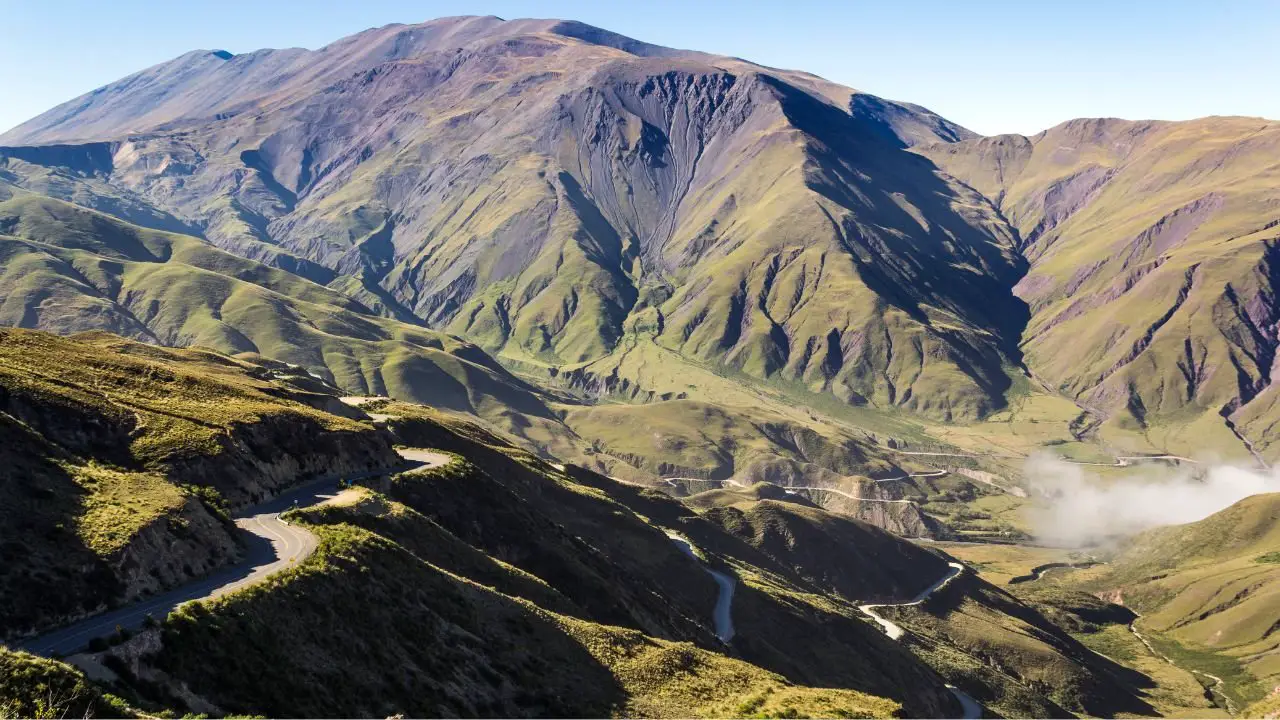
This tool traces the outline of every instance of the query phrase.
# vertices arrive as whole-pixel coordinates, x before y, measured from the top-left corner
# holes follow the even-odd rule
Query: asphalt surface
[[[734,637],[735,633],[731,615],[731,604],[736,581],[733,577],[710,568],[698,558],[691,544],[683,537],[673,534],[668,536],[684,553],[696,562],[709,574],[713,577],[719,588],[718,596],[713,612],[713,618],[717,637],[723,642],[728,643]]]
[[[155,596],[142,599],[118,609],[90,617],[28,640],[21,645],[23,650],[42,655],[68,655],[85,648],[93,638],[110,635],[118,627],[131,630],[140,629],[149,615],[160,621],[180,605],[195,600],[216,598],[262,581],[271,575],[303,560],[314,552],[318,544],[316,536],[304,527],[287,523],[279,515],[289,509],[308,507],[325,502],[340,493],[337,476],[317,480],[234,514],[233,520],[239,529],[244,553],[243,561]],[[405,462],[397,471],[443,465],[450,461],[450,456],[426,450],[409,449],[399,451]],[[340,479],[356,480],[383,474],[390,470],[382,470]]]
[[[948,574],[920,593],[913,600],[903,603],[885,603],[860,605],[859,609],[883,628],[891,639],[898,640],[905,635],[905,630],[900,626],[876,613],[876,609],[884,607],[905,607],[919,605],[935,592],[944,587],[961,574],[965,569],[963,565],[957,562],[950,562]]]

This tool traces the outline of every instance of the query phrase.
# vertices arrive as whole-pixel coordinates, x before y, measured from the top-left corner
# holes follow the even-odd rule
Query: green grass
[[[1188,646],[1162,634],[1150,634],[1148,639],[1157,650],[1167,656],[1179,667],[1214,675],[1222,679],[1224,683],[1219,690],[1232,699],[1236,708],[1242,708],[1266,695],[1270,687],[1262,683],[1235,659],[1213,652]],[[1202,675],[1197,675],[1197,679],[1208,689],[1218,690],[1214,681]]]
[[[390,465],[397,462],[389,441],[369,426],[313,408],[334,399],[278,376],[273,366],[237,360],[204,350],[164,349],[100,333],[63,339],[42,332],[0,329],[0,462],[15,471],[14,480],[0,486],[0,595],[8,609],[0,620],[0,636],[41,629],[71,617],[93,613],[232,560],[235,546],[225,517],[228,510],[315,474]]]
[[[1245,718],[1275,718],[1280,711],[1280,694],[1273,693],[1267,697],[1252,704],[1245,708],[1241,716]]]
[[[136,713],[119,698],[105,693],[88,681],[80,671],[66,664],[0,646],[0,719],[31,718],[57,720],[64,718],[106,718],[137,717]]]

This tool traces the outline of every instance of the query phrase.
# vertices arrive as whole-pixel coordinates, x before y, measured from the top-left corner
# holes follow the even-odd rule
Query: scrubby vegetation
[[[81,672],[66,664],[0,646],[0,718],[6,719],[29,718],[55,720],[66,718],[106,718],[137,717],[133,710],[119,698],[102,692],[87,680]]]
[[[0,617],[0,638],[25,633],[170,585],[234,559],[238,554],[225,516],[230,504],[243,505],[312,475],[393,465],[397,460],[389,441],[365,425],[315,409],[328,397],[273,378],[270,368],[205,351],[162,349],[103,334],[66,339],[32,331],[0,330],[0,462],[12,471],[0,489],[0,600],[7,609]]]

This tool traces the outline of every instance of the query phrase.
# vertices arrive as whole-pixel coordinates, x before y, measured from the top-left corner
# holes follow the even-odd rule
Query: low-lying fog
[[[1069,463],[1048,455],[1034,455],[1026,461],[1025,474],[1033,501],[1029,517],[1039,539],[1052,545],[1083,546],[1157,526],[1192,522],[1208,516],[1250,495],[1280,491],[1280,474],[1225,465],[1185,465],[1178,467],[1162,464],[1129,467],[1123,478],[1102,480],[1090,467]]]

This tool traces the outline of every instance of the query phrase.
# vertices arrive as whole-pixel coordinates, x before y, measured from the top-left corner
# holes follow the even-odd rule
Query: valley
[[[1034,135],[980,136],[922,107],[739,58],[652,45],[578,22],[466,16],[368,29],[315,50],[192,51],[67,102],[0,135],[0,614],[0,718],[38,716],[1250,717],[1274,714],[1280,678],[1280,486],[1274,476],[1280,411],[1271,381],[1280,324],[1276,284],[1278,122],[1234,116],[1180,122],[1074,119]]]

